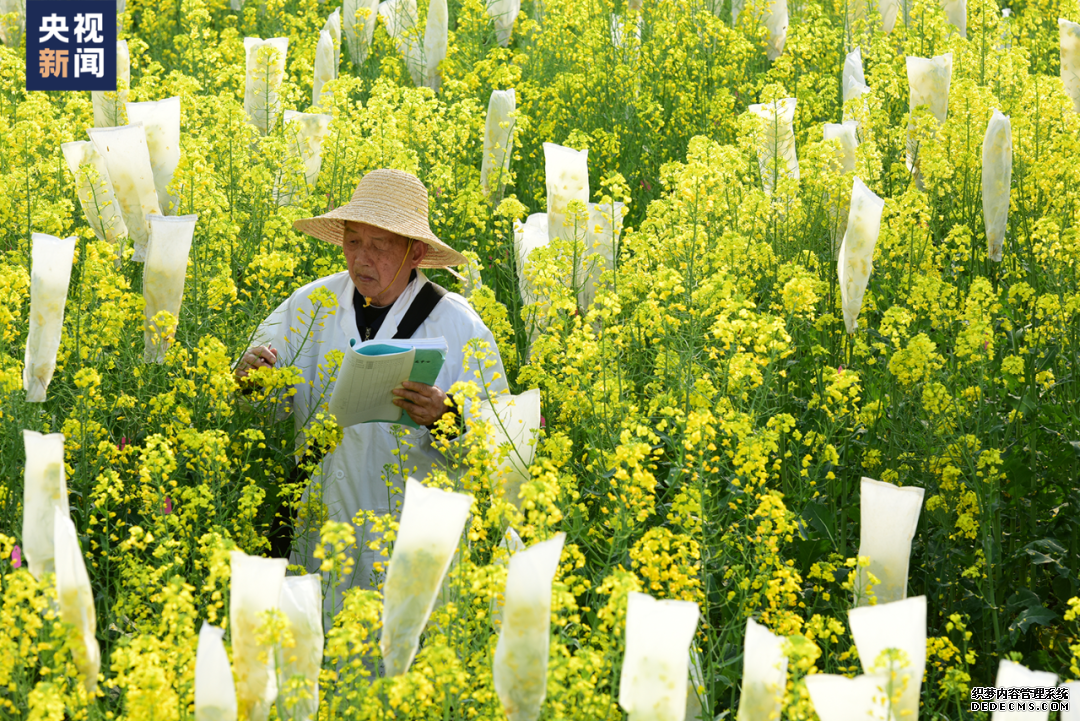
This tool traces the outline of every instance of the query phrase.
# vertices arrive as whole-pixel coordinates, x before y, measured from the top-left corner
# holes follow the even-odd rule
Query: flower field
[[[1080,0],[893,0],[477,0],[128,0],[122,5],[117,93],[28,92],[19,0],[0,6],[0,357],[0,719],[464,719],[557,720],[990,719],[971,708],[972,688],[1002,686],[1052,687],[1080,677]],[[412,511],[334,523],[295,470],[296,427],[284,411],[298,372],[285,366],[253,372],[254,389],[242,394],[232,371],[259,323],[298,287],[346,268],[340,249],[292,230],[292,222],[346,204],[363,174],[384,166],[413,172],[428,185],[433,232],[472,259],[469,266],[427,275],[466,297],[495,335],[516,405],[488,402],[456,441],[438,441],[448,464],[421,484],[409,479],[409,433],[383,474],[394,506]],[[274,558],[269,537],[287,515],[320,531],[321,578]],[[319,460],[343,435],[326,407],[310,420],[299,468],[319,482]],[[386,582],[377,590],[338,590],[361,550],[374,550]],[[539,399],[539,433],[508,433],[506,419]],[[331,295],[293,330],[325,322],[337,309]],[[1080,683],[1071,710],[1048,718],[1080,718]],[[461,400],[483,393],[473,384],[453,389]]]

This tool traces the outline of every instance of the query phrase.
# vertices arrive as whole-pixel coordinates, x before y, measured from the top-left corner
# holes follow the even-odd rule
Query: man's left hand
[[[403,388],[392,390],[393,394],[397,396],[394,400],[394,404],[403,409],[418,426],[424,427],[432,425],[450,409],[446,402],[447,396],[441,389],[436,386],[409,381],[404,381]]]

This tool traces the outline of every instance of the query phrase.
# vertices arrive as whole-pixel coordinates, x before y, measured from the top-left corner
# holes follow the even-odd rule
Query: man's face
[[[360,293],[366,297],[370,297],[375,305],[386,305],[392,303],[401,293],[408,284],[411,270],[419,265],[425,254],[426,244],[419,242],[413,242],[409,257],[405,258],[409,243],[408,239],[394,233],[369,225],[350,221],[345,224],[343,240],[343,249],[351,279]]]

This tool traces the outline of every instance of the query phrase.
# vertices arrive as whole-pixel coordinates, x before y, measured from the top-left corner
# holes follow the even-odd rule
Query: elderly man
[[[294,222],[294,228],[343,248],[347,270],[300,287],[257,328],[256,345],[245,352],[234,373],[242,380],[252,368],[282,365],[298,367],[303,377],[290,404],[301,444],[305,430],[329,400],[333,385],[330,381],[333,367],[326,359],[328,351],[352,352],[349,339],[368,340],[445,337],[449,352],[434,386],[405,382],[393,401],[419,426],[414,428],[386,423],[365,423],[344,428],[342,444],[322,460],[320,478],[315,479],[332,520],[349,521],[362,509],[384,515],[397,510],[391,500],[391,487],[403,490],[405,477],[422,478],[445,459],[433,446],[431,433],[437,420],[455,407],[447,402],[447,391],[458,381],[475,381],[485,396],[507,391],[507,382],[492,334],[462,296],[446,291],[426,279],[421,269],[463,264],[467,259],[435,236],[428,225],[428,190],[413,174],[383,168],[363,176],[348,204],[322,215]],[[300,521],[294,531],[292,561],[316,572],[320,562],[311,555],[319,543],[317,523]],[[344,584],[370,587],[376,552],[363,545],[352,576]],[[464,347],[474,338],[485,342],[490,349],[485,362],[465,358]],[[371,539],[365,528],[357,528],[358,542]],[[396,469],[400,455],[408,455],[401,470]]]

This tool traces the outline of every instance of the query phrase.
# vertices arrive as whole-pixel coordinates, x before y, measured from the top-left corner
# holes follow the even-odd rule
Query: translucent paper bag
[[[230,600],[230,626],[237,699],[241,717],[253,721],[265,721],[278,692],[273,651],[260,645],[255,635],[262,622],[260,614],[270,610],[278,610],[287,563],[286,559],[272,559],[247,555],[240,551],[231,551]],[[265,660],[259,660],[261,654]]]
[[[480,183],[485,196],[499,198],[507,181],[513,146],[513,134],[516,111],[515,89],[499,90],[491,92],[485,125]]]
[[[906,58],[906,64],[909,83],[909,112],[913,114],[918,107],[927,105],[939,124],[943,124],[947,116],[949,87],[951,82],[952,53],[946,54],[928,59],[910,56]],[[909,121],[907,148],[907,166],[909,171],[917,172],[917,142],[913,135],[914,125]]]
[[[943,5],[946,17],[949,23],[956,27],[961,38],[966,38],[967,16],[967,0],[943,0]]]
[[[116,92],[108,91],[91,91],[91,97],[94,115],[94,125],[99,128],[123,126],[129,122],[126,118],[125,111],[130,85],[130,57],[126,40],[117,40],[116,66],[117,70],[117,88]]]
[[[891,33],[895,25],[899,9],[899,0],[878,0],[878,9],[882,19],[882,28],[885,33]]]
[[[918,721],[919,697],[926,659],[926,600],[925,595],[894,602],[851,609],[849,613],[849,624],[864,672],[873,674],[879,656],[884,650],[892,648],[905,652],[908,660],[907,668],[897,669],[897,688],[904,686],[899,702],[892,707],[896,718],[911,721]]]
[[[853,51],[846,56],[842,70],[842,97],[845,104],[849,101],[863,94],[868,89],[864,74],[860,48],[856,47]]]
[[[1062,710],[1060,713],[1060,721],[1080,721],[1080,703],[1076,702],[1080,699],[1080,681],[1068,681],[1059,685],[1069,693],[1069,711]]]
[[[29,327],[24,357],[23,384],[27,402],[38,403],[46,401],[46,392],[55,371],[57,353],[60,346],[65,309],[76,242],[76,236],[62,239],[44,233],[32,233],[30,288],[30,310]]]
[[[1010,688],[1054,688],[1057,684],[1057,675],[1051,672],[1033,671],[1018,663],[1003,658],[1000,662],[994,686],[999,689]],[[1050,714],[1049,708],[1044,711],[1002,711],[996,710],[992,712],[991,721],[1048,721]]]
[[[510,41],[514,24],[520,11],[520,0],[487,0],[487,12],[493,18],[497,42],[503,47],[507,47]]]
[[[406,673],[416,653],[421,634],[426,624],[467,520],[473,500],[471,496],[427,487],[412,478],[408,478],[399,529],[384,584],[384,601],[380,647],[387,677]]]
[[[498,479],[509,501],[520,508],[522,502],[519,497],[522,484],[530,479],[529,469],[535,453],[536,435],[539,429],[541,413],[541,398],[539,389],[531,389],[519,395],[503,394],[481,401],[479,405],[479,418],[488,424],[489,432],[487,443],[490,452],[498,459]]]
[[[405,62],[409,74],[416,86],[423,86],[425,77],[423,64],[424,42],[417,36],[418,13],[416,0],[386,0],[378,5],[378,13],[384,20],[388,34],[394,41]]]
[[[150,239],[143,271],[143,293],[145,301],[144,361],[148,363],[163,363],[168,346],[176,328],[160,328],[153,320],[154,316],[161,311],[168,311],[178,323],[183,294],[189,252],[198,215],[172,216],[149,216]]]
[[[590,308],[595,297],[602,273],[613,268],[623,224],[623,218],[626,212],[624,203],[616,202],[612,204],[588,204],[589,218],[585,236],[585,246],[582,250],[579,271],[576,284],[580,289],[578,295],[578,305],[584,312]]]
[[[288,38],[281,37],[264,40],[259,38],[245,37],[246,70],[244,107],[249,120],[264,136],[269,134],[276,126],[281,113],[281,101],[279,93],[284,76],[288,46]]]
[[[145,131],[142,125],[133,124],[114,128],[98,128],[87,130],[97,152],[104,158],[114,195],[117,200],[134,249],[133,261],[144,262],[149,229],[146,218],[148,214],[161,214],[161,208],[158,199]]]
[[[1008,222],[1010,199],[1012,168],[1012,152],[1011,119],[995,109],[988,125],[983,146],[982,188],[984,223],[987,240],[987,248],[989,259],[998,262],[1002,260],[1003,244]]]
[[[114,243],[128,234],[121,212],[119,204],[113,193],[105,161],[97,151],[91,141],[75,141],[62,144],[61,148],[67,165],[75,180],[80,204],[91,228],[99,240],[107,240]]]
[[[766,194],[772,194],[782,174],[795,179],[799,179],[799,170],[793,128],[793,122],[796,109],[796,99],[788,98],[775,101],[769,104],[754,104],[749,106],[749,111],[764,120],[764,127],[759,146],[757,150],[763,186]]]
[[[9,47],[14,48],[19,46],[25,30],[25,0],[0,0],[0,42]]]
[[[525,545],[519,535],[512,527],[508,527],[498,545],[498,549],[504,553],[497,554],[492,564],[502,566],[507,566],[510,557],[525,549]],[[502,611],[505,606],[505,592],[502,596],[495,594],[490,605],[493,627],[500,628],[502,621]]]
[[[299,113],[287,109],[284,114],[285,118],[285,134],[288,141],[287,151],[290,157],[300,157],[304,170],[304,181],[309,190],[316,185],[322,162],[321,149],[332,117],[328,114]],[[284,181],[285,192],[275,189],[278,204],[283,205],[292,202],[296,184],[290,178]]]
[[[823,132],[824,140],[837,140],[839,144],[839,151],[837,157],[837,165],[835,169],[841,174],[854,173],[856,163],[856,151],[858,146],[857,131],[858,125],[856,121],[849,120],[841,124],[825,123]]]
[[[784,639],[775,635],[763,626],[758,624],[752,619],[747,619],[741,692],[737,721],[770,721],[780,718],[781,708],[786,686],[787,657],[784,652]]]
[[[343,0],[342,11],[343,30],[351,61],[355,66],[363,63],[366,59],[372,43],[380,4],[378,0]]]
[[[894,721],[896,717],[890,717],[886,703],[887,676],[883,673],[860,675],[854,678],[828,674],[813,674],[805,677],[805,684],[815,711],[821,721]]]
[[[771,61],[777,60],[782,53],[785,46],[789,22],[787,0],[769,0],[763,20],[768,33],[766,48],[767,57]]]
[[[424,42],[424,85],[438,93],[441,85],[441,72],[438,65],[446,58],[447,53],[448,33],[448,13],[447,0],[430,0]]]
[[[578,228],[576,233],[571,220],[568,228],[567,205],[573,199],[587,205],[589,199],[588,150],[577,151],[567,147],[551,143],[544,143],[546,188],[547,198],[548,233],[550,239],[560,238],[571,240],[582,235],[585,229]]]
[[[167,189],[172,180],[180,158],[180,140],[181,106],[180,97],[172,97],[158,101],[127,103],[126,106],[129,122],[143,125],[159,205],[163,214],[175,214],[178,204],[178,197],[174,194],[170,194]]]
[[[336,78],[336,67],[334,63],[334,42],[330,33],[324,29],[320,33],[315,56],[312,95],[312,106],[317,106],[321,103],[322,91],[324,84]]]
[[[548,227],[550,214],[538,213],[529,216],[524,224],[515,220],[514,246],[517,263],[519,291],[524,305],[529,305],[537,301],[535,290],[528,278],[526,272],[530,262],[528,257],[535,249],[546,246],[549,241],[549,231]]]
[[[495,653],[493,671],[494,684],[508,721],[537,721],[546,693],[546,681],[549,652],[552,583],[562,551],[565,535],[560,533],[549,540],[536,544],[514,555],[509,562],[501,629]]]
[[[924,496],[924,489],[912,486],[904,487],[863,477],[861,481],[860,520],[860,542],[859,555],[870,558],[869,568],[860,567],[855,585],[855,605],[867,605],[869,587],[867,573],[873,574],[881,583],[872,588],[878,603],[889,603],[906,598],[910,551]]]
[[[61,432],[46,435],[30,430],[22,430],[25,453],[22,542],[22,552],[34,577],[40,580],[47,574],[55,572],[55,532],[54,525],[55,513],[58,509],[66,519],[69,513],[69,505],[64,463],[64,436]]]
[[[100,667],[100,651],[96,635],[96,615],[93,593],[75,528],[66,508],[54,507],[55,580],[61,620],[72,627],[76,640],[71,644],[73,661],[87,693],[94,693],[97,687],[97,678]]]
[[[684,721],[690,647],[698,621],[699,611],[696,603],[686,601],[666,600],[657,601],[647,594],[632,592],[628,594],[625,641],[625,651],[620,680],[619,704],[629,715],[629,721]]]
[[[236,721],[238,716],[237,696],[231,668],[223,641],[224,630],[213,626],[203,621],[200,631],[195,663],[194,693],[195,721]]]
[[[1060,75],[1067,95],[1072,99],[1075,111],[1080,113],[1080,23],[1069,21],[1063,18],[1058,19],[1060,42]]]
[[[340,57],[342,40],[341,7],[334,10],[328,17],[322,29],[330,35],[333,45],[334,50],[333,61],[333,74],[334,78],[338,77],[340,66]]]
[[[853,182],[847,226],[838,256],[838,274],[845,325],[849,334],[853,334],[857,328],[863,298],[873,266],[873,252],[879,233],[884,200],[870,191],[857,176]]]
[[[280,608],[288,620],[295,644],[293,648],[283,650],[284,661],[281,676],[284,685],[277,700],[278,717],[294,721],[309,721],[317,717],[319,702],[319,675],[323,659],[324,637],[322,622],[322,600],[321,579],[320,574],[309,574],[303,576],[285,577],[281,591]],[[303,679],[303,685],[299,688],[293,685],[295,679]]]

